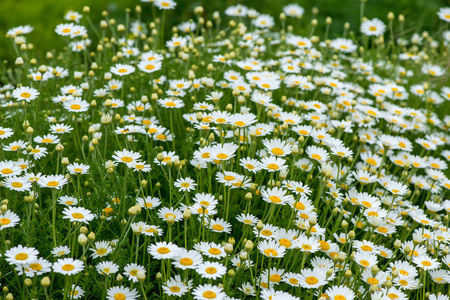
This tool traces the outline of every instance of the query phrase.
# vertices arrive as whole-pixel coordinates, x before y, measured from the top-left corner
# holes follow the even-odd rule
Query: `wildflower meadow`
[[[365,18],[365,1],[361,2],[359,23],[334,29],[332,19],[293,3],[269,15],[241,4],[226,7],[223,11],[209,11],[207,7],[196,7],[188,20],[173,27],[167,20],[177,4],[174,0],[143,0],[124,12],[123,25],[103,11],[101,23],[93,22],[89,7],[60,16],[60,25],[48,29],[65,48],[60,52],[35,48],[26,38],[34,33],[32,23],[4,30],[17,58],[0,66],[0,236],[0,299],[106,299],[110,300],[161,299],[243,299],[396,300],[413,299],[449,300],[450,266],[450,183],[448,165],[450,158],[450,7],[439,9],[434,17],[441,23],[435,32],[417,32],[405,26],[405,16],[390,12],[372,19]],[[151,11],[153,18],[142,18],[142,11]]]

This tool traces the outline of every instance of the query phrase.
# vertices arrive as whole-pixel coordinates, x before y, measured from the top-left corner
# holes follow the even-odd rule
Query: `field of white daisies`
[[[0,218],[0,299],[269,299],[370,300],[409,299],[449,300],[450,286],[449,175],[450,146],[450,58],[450,8],[441,8],[435,17],[442,20],[437,32],[415,32],[405,27],[405,17],[390,12],[376,20],[364,18],[364,0],[361,4],[361,23],[335,28],[331,17],[320,23],[318,9],[308,12],[295,3],[270,16],[241,4],[211,13],[197,6],[190,20],[169,29],[166,19],[177,3],[172,0],[151,0],[123,13],[126,21],[121,25],[104,11],[99,25],[91,22],[89,6],[81,12],[69,11],[54,30],[54,38],[67,46],[59,53],[34,48],[26,39],[33,31],[32,24],[9,29],[6,34],[18,58],[0,68],[0,197],[1,205]],[[150,21],[141,16],[143,10],[153,11]],[[38,53],[47,53],[40,59],[36,59]]]

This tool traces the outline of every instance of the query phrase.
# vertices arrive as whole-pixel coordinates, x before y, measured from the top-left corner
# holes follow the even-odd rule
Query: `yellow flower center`
[[[28,259],[28,257],[29,257],[27,253],[20,253],[16,255],[15,258],[16,260],[20,260],[22,261]]]
[[[122,161],[126,163],[132,162],[133,160],[133,158],[126,156],[125,156],[121,158]]]
[[[273,148],[271,151],[274,155],[278,155],[279,156],[284,154],[284,151],[280,148]]]
[[[270,257],[272,256],[274,257],[278,256],[278,254],[276,250],[272,249],[269,248],[269,249],[264,250],[264,254]]]
[[[209,274],[213,274],[217,273],[217,269],[213,267],[209,267],[205,269],[205,272]]]
[[[72,271],[75,267],[74,265],[70,264],[66,264],[62,266],[62,269],[65,271]]]
[[[215,230],[220,231],[224,230],[224,227],[222,225],[218,224],[215,224],[211,227]]]
[[[157,249],[157,252],[161,254],[165,254],[170,253],[170,249],[166,247],[161,247]]]
[[[190,258],[183,258],[179,261],[180,263],[180,264],[185,266],[189,266],[193,264],[193,260]]]
[[[117,293],[114,295],[114,299],[117,300],[124,300],[126,299],[126,295],[122,293]]]
[[[270,196],[269,199],[270,200],[274,203],[280,203],[283,201],[277,196]]]
[[[207,299],[215,299],[217,296],[215,292],[211,291],[206,291],[203,293],[203,297]]]
[[[307,284],[308,283],[310,285],[314,285],[318,283],[318,279],[316,277],[312,276],[309,276],[311,277],[307,277],[305,280]]]
[[[73,218],[78,219],[83,219],[84,217],[84,215],[80,213],[76,212],[77,213],[73,213],[72,216]]]
[[[5,218],[1,218],[0,221],[0,225],[5,226],[3,225],[7,225],[11,223],[10,219]]]
[[[81,109],[81,106],[78,104],[73,104],[69,107],[72,108],[70,109],[77,110]]]

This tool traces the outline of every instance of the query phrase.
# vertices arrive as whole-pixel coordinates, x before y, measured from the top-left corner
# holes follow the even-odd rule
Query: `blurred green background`
[[[143,7],[144,20],[151,20],[151,3],[142,3],[136,0],[0,0],[0,11],[2,15],[0,19],[0,58],[11,60],[15,59],[11,43],[5,36],[6,31],[10,28],[20,25],[30,24],[35,28],[34,32],[28,36],[28,41],[35,45],[38,57],[43,55],[47,51],[51,49],[62,49],[64,40],[53,32],[57,24],[65,22],[63,16],[69,10],[74,10],[81,13],[83,6],[87,5],[91,7],[91,19],[97,26],[101,19],[101,11],[106,10],[119,22],[124,22],[124,8],[134,8],[138,3]],[[319,20],[323,29],[323,20],[328,16],[333,17],[333,24],[330,33],[331,37],[341,34],[344,22],[350,22],[352,30],[357,30],[359,26],[359,20],[360,0],[318,0],[314,1],[264,0],[248,0],[244,1],[230,0],[176,0],[177,6],[174,12],[170,12],[167,19],[170,26],[166,25],[168,29],[182,21],[186,21],[193,16],[192,11],[195,6],[202,5],[205,9],[206,14],[209,18],[214,10],[223,11],[227,6],[240,3],[256,9],[261,12],[270,14],[274,16],[278,16],[283,6],[290,3],[297,3],[304,7],[306,11],[302,24],[307,24],[312,17],[311,10],[314,6],[319,8]],[[424,30],[436,30],[440,23],[435,12],[441,7],[450,5],[448,0],[368,0],[365,6],[365,15],[369,18],[377,17],[385,21],[387,13],[391,10],[397,17],[401,12],[406,18],[405,28],[413,32]]]

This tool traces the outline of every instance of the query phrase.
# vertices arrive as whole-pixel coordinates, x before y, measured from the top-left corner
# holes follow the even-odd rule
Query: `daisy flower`
[[[376,255],[371,253],[365,252],[356,252],[354,255],[353,260],[357,263],[364,268],[370,268],[374,266],[377,262],[378,261]]]
[[[367,20],[362,23],[360,29],[361,33],[368,36],[379,36],[383,34],[386,28],[386,25],[380,20],[376,18],[375,18],[371,20]]]
[[[329,155],[327,151],[322,148],[316,147],[318,146],[311,145],[306,149],[306,153],[309,157],[310,158],[318,162],[325,162],[329,159]]]
[[[177,268],[184,269],[182,270],[191,269],[196,269],[197,266],[202,263],[203,259],[199,252],[198,252],[194,250],[188,250],[181,248],[175,255],[172,259],[174,259],[173,260],[172,264]]]
[[[180,178],[173,184],[180,190],[178,191],[183,192],[195,190],[197,185],[194,180],[189,177],[185,177],[187,178]]]
[[[52,264],[48,261],[45,259],[41,258],[37,258],[36,260],[27,264],[23,265],[17,265],[15,269],[18,273],[18,275],[24,275],[24,274],[29,277],[33,277],[36,275],[41,275],[46,273],[50,273],[51,271]]]
[[[32,183],[30,181],[23,177],[13,176],[9,176],[5,178],[3,182],[2,182],[4,186],[11,190],[22,192],[26,191],[30,191],[32,187]]]
[[[68,181],[66,177],[62,175],[45,175],[47,176],[42,176],[38,181],[39,186],[45,188],[61,189],[64,185],[68,183]]]
[[[179,99],[174,99],[169,98],[165,99],[158,99],[157,102],[161,107],[166,108],[172,108],[170,109],[177,108],[181,108],[185,106],[184,102],[183,101]]]
[[[450,22],[450,7],[441,7],[437,13],[438,17],[442,20],[446,22]]]
[[[180,248],[174,244],[170,242],[156,242],[156,244],[149,245],[147,249],[150,254],[151,255],[156,259],[171,259],[175,257],[180,250]]]
[[[69,297],[72,299],[79,299],[83,297],[85,293],[85,291],[81,289],[82,288],[78,286],[74,284],[73,284],[69,293]]]
[[[131,165],[131,163],[135,162],[141,158],[141,154],[137,152],[125,150],[121,150],[123,151],[115,151],[113,156],[112,156],[115,161],[120,163],[124,163],[128,165]]]
[[[20,220],[19,216],[15,213],[11,211],[7,210],[7,211],[1,214],[0,215],[0,230],[7,228],[15,227],[20,221]]]
[[[71,223],[72,222],[81,222],[87,224],[94,219],[94,215],[91,212],[91,211],[83,207],[66,207],[63,211],[63,219],[69,219]]]
[[[283,157],[290,154],[292,150],[292,146],[286,142],[279,139],[274,139],[270,140],[264,140],[263,143],[264,146],[267,150],[269,152],[273,155],[280,157]]]
[[[195,249],[199,251],[201,254],[206,256],[210,258],[220,259],[226,256],[226,253],[224,247],[218,244],[205,242],[202,242],[198,244],[197,243]]]
[[[85,112],[89,109],[89,105],[90,106],[88,102],[78,97],[75,98],[71,100],[68,100],[63,102],[63,107],[70,112]]]
[[[154,161],[156,164],[167,165],[168,162],[172,162],[172,163],[177,159],[179,159],[179,156],[174,154],[176,153],[173,151],[168,151],[170,152],[164,151],[160,153],[162,154],[162,160],[160,161],[156,158],[155,157]]]
[[[217,219],[209,221],[209,228],[214,232],[223,233],[221,232],[231,233],[231,224],[222,219],[218,218]]]
[[[140,298],[138,293],[135,289],[131,289],[127,287],[121,286],[115,286],[108,289],[106,299],[109,300],[119,300],[117,299],[124,300],[137,300]]]
[[[100,241],[99,242],[95,242],[94,247],[94,248],[89,249],[93,251],[92,255],[90,256],[94,259],[100,257],[106,256],[113,251],[108,241]]]
[[[216,262],[203,262],[196,267],[196,271],[202,278],[211,279],[217,279],[223,277],[226,273],[227,270],[223,264]]]
[[[354,292],[349,288],[345,286],[333,286],[328,288],[325,292],[326,295],[331,299],[347,300],[351,300],[355,299],[356,296]]]
[[[246,158],[241,158],[240,163],[240,165],[246,169],[248,171],[256,174],[257,173],[261,170],[261,167],[260,162],[255,159],[248,157]]]
[[[23,100],[30,102],[31,100],[35,100],[39,95],[40,93],[35,89],[30,87],[26,87],[24,86],[15,89],[12,94],[12,97],[17,99],[18,101]]]
[[[175,48],[179,47],[181,48],[186,46],[188,42],[188,39],[185,37],[174,37],[170,40],[165,42],[167,43],[165,44],[167,48]]]
[[[59,134],[70,133],[73,129],[74,128],[69,125],[67,125],[60,123],[62,124],[55,124],[50,126],[50,129],[52,133]]]
[[[288,168],[287,164],[285,166],[286,160],[283,159],[278,157],[270,156],[272,157],[265,157],[261,159],[261,168],[268,171],[269,172],[275,172],[284,170]]]
[[[69,258],[64,258],[62,259],[58,259],[53,265],[53,271],[60,274],[67,275],[73,275],[83,271],[84,267],[84,263],[80,260]]]
[[[89,172],[90,166],[84,164],[76,163],[72,163],[67,166],[67,170],[68,170],[70,174],[75,174],[77,175],[82,174],[86,174]]]
[[[78,204],[78,200],[74,197],[70,196],[63,195],[65,196],[61,196],[58,200],[58,203],[68,206],[76,205]]]
[[[4,255],[8,263],[16,265],[22,265],[34,262],[37,258],[38,252],[35,248],[31,247],[25,247],[21,245],[18,245],[18,246],[11,248],[6,251]]]
[[[174,218],[175,222],[178,222],[182,220],[183,218],[183,214],[180,209],[174,208],[163,207],[157,212],[158,217],[164,221],[167,221],[168,217],[170,216]]]
[[[136,68],[130,65],[122,64],[116,64],[115,66],[111,67],[111,68],[110,72],[116,75],[123,76],[128,75],[134,72]]]
[[[103,261],[105,262],[101,262],[96,265],[96,269],[99,274],[108,276],[116,273],[119,271],[119,266],[113,262],[111,261]]]
[[[10,128],[0,127],[0,139],[5,139],[13,135],[14,133],[14,131]]]
[[[177,4],[175,1],[171,0],[154,0],[153,4],[158,8],[164,10],[174,9]]]
[[[124,268],[124,275],[128,277],[127,278],[133,282],[138,282],[137,275],[139,271],[146,273],[145,272],[145,268],[135,263],[133,263],[126,265]]]
[[[226,295],[222,288],[218,287],[219,286],[214,286],[210,284],[203,284],[205,285],[200,285],[195,288],[192,293],[194,299],[199,300],[222,299],[225,299]]]
[[[12,28],[7,31],[7,34],[10,35],[14,36],[15,35],[21,35],[28,34],[34,30],[34,29],[32,26],[28,25],[23,25],[25,26],[20,26]]]
[[[263,240],[258,243],[258,250],[263,254],[268,257],[273,258],[280,258],[284,256],[285,254],[286,249],[284,246],[280,246],[276,241],[272,240]]]
[[[153,209],[159,206],[161,203],[160,199],[155,197],[148,196],[144,198],[139,197],[137,198],[136,199],[136,204],[140,205],[142,208],[149,209]]]
[[[54,257],[62,257],[66,255],[71,253],[70,248],[66,246],[58,246],[60,247],[55,247],[51,252],[51,253],[53,256]]]
[[[327,273],[322,270],[318,269],[303,269],[305,270],[301,270],[301,274],[299,276],[298,281],[300,286],[307,289],[315,288],[319,288],[327,283],[326,274]]]
[[[180,297],[186,294],[189,290],[189,288],[187,284],[183,281],[182,280],[180,275],[176,275],[172,278],[171,278],[163,285],[162,286],[164,293],[170,296],[175,296]]]
[[[287,195],[286,191],[280,188],[276,187],[275,187],[271,189],[261,190],[261,195],[264,201],[265,201],[272,204],[280,204],[282,205],[286,203],[292,197],[289,195]]]
[[[413,261],[416,265],[418,267],[423,269],[424,270],[433,270],[439,268],[441,264],[437,259],[432,258],[427,255],[421,255],[413,257]]]

